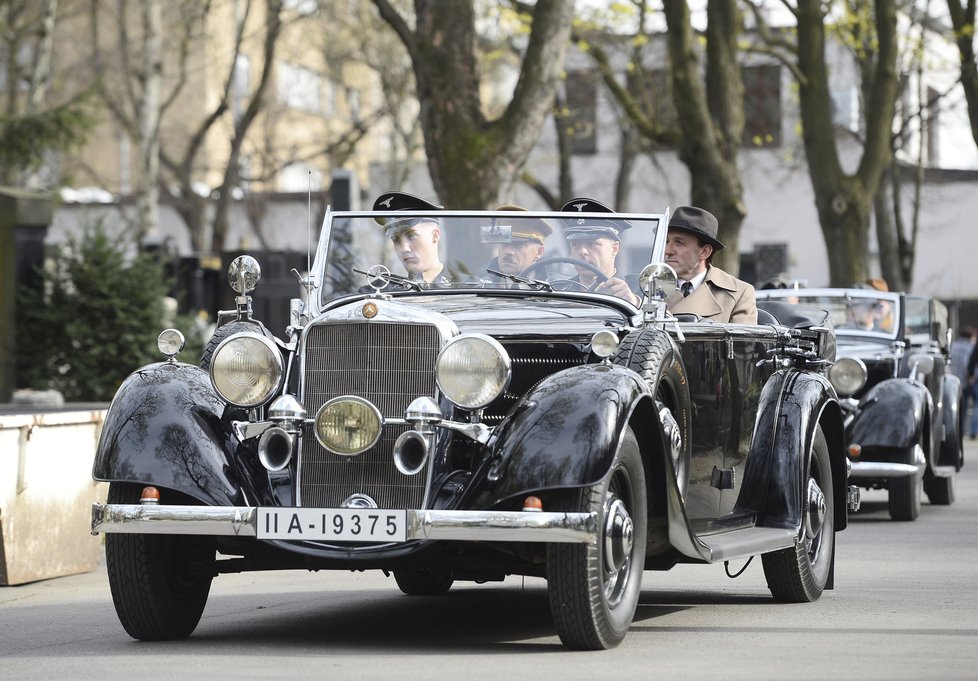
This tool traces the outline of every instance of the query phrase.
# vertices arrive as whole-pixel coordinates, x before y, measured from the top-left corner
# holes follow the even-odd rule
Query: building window
[[[596,137],[597,111],[597,73],[593,71],[572,71],[567,73],[565,84],[567,114],[564,121],[569,133],[571,153],[577,155],[595,154],[597,150]]]
[[[321,88],[321,78],[317,73],[307,68],[287,63],[281,63],[278,70],[278,88],[279,100],[286,106],[311,113],[322,113]]]
[[[239,55],[236,59],[233,71],[231,87],[231,104],[233,116],[237,119],[243,114],[247,104],[249,94],[250,82],[250,61],[247,56]]]
[[[941,94],[933,88],[927,87],[927,93],[926,112],[926,137],[927,165],[934,167],[940,166],[940,106]]]
[[[781,70],[779,65],[762,65],[742,68],[742,75],[744,90],[744,106],[745,124],[743,134],[743,143],[745,147],[760,148],[777,147],[781,145]]]
[[[303,163],[294,163],[284,167],[280,172],[277,179],[278,190],[282,192],[297,192],[318,191],[322,189],[324,177],[321,170]]]
[[[855,86],[839,90],[832,90],[830,94],[833,125],[841,129],[856,132],[859,128],[859,99]]]

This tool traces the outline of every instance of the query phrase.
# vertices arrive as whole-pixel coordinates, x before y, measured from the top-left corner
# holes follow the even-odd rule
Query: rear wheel
[[[448,592],[454,581],[451,571],[439,569],[415,569],[413,570],[396,570],[393,574],[399,588],[404,594],[422,596],[438,595]]]
[[[888,483],[889,494],[888,499],[889,514],[892,519],[898,521],[913,521],[919,516],[923,489],[923,481],[922,476],[916,474],[899,478],[893,478]],[[919,458],[914,455],[919,447],[919,444],[909,450],[906,463],[914,463]]]
[[[763,570],[770,590],[775,599],[781,602],[810,602],[818,599],[827,584],[831,572],[835,542],[833,482],[827,443],[820,427],[817,427],[809,460],[803,499],[802,528],[795,547],[762,555]]]
[[[119,534],[111,533],[105,536],[106,564],[112,598],[119,620],[129,635],[138,640],[169,640],[186,638],[195,630],[208,598],[216,549],[212,538],[168,535]],[[136,484],[112,482],[109,489],[108,500],[109,504],[133,504],[139,501],[141,486]]]
[[[630,428],[625,431],[620,448],[610,472],[602,482],[587,489],[568,491],[558,509],[573,512],[595,512],[598,517],[599,529],[597,545],[569,544],[550,544],[547,551],[546,572],[551,610],[557,632],[564,645],[573,649],[594,650],[611,648],[621,642],[630,627],[639,598],[646,545],[647,505],[644,467],[635,437]]]

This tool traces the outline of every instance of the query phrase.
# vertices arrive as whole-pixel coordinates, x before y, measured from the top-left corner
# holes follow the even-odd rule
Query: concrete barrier
[[[96,501],[105,502],[108,484],[93,482],[91,472],[96,448],[106,411],[102,409],[65,410],[37,413],[0,413],[0,585],[14,585],[92,570],[98,565],[102,550],[101,537],[90,535],[91,504]]]

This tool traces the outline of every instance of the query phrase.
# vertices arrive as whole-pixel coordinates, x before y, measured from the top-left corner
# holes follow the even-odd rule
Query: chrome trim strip
[[[858,462],[852,462],[849,478],[854,479],[881,478],[895,478],[912,476],[921,474],[923,471],[923,465],[918,465],[898,463],[876,462]]]
[[[510,541],[596,544],[598,532],[597,513],[563,513],[557,512],[408,510],[407,540],[485,541]],[[170,534],[256,537],[257,513],[256,507],[219,507],[93,503],[91,533]]]

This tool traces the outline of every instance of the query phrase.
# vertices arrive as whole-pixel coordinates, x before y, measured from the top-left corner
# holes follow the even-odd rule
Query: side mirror
[[[674,269],[665,263],[651,263],[642,270],[639,276],[639,284],[645,295],[647,301],[663,302],[677,287],[678,277]]]
[[[255,258],[251,256],[243,255],[235,258],[228,267],[228,281],[233,290],[240,295],[245,295],[255,289],[261,277],[261,270],[259,264]]]

